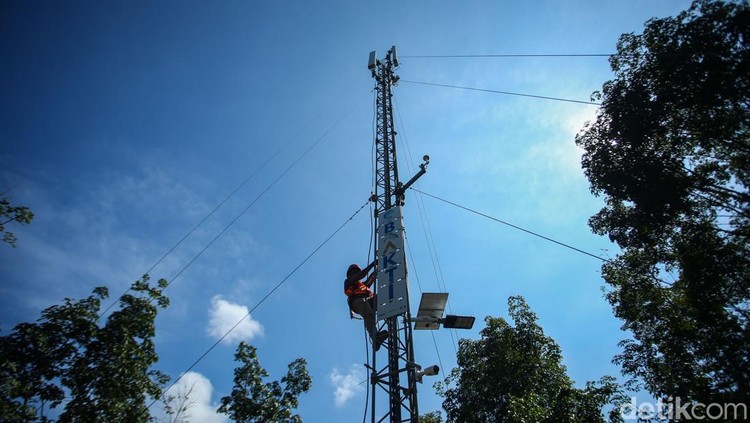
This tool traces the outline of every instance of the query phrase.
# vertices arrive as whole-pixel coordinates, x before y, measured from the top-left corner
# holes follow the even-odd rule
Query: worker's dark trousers
[[[375,342],[376,338],[376,332],[375,313],[372,306],[375,302],[373,298],[366,298],[354,298],[350,299],[349,304],[351,310],[360,315],[363,319],[365,328],[369,334],[372,341]]]

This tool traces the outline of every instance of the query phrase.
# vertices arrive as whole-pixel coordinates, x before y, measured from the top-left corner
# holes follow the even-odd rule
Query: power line
[[[400,58],[426,59],[433,58],[535,58],[570,57],[609,57],[614,55],[611,53],[599,53],[595,54],[484,54],[462,55],[401,55]]]
[[[417,283],[420,293],[423,293],[419,276],[417,271],[416,264],[410,246],[408,242],[408,238],[406,238],[406,247],[408,252],[412,267]],[[438,360],[443,377],[445,380],[445,374],[444,367],[439,351],[435,336],[434,331],[430,331]]]
[[[602,106],[602,104],[594,102],[569,99],[556,97],[535,95],[487,89],[460,86],[444,84],[415,81],[405,80],[400,80],[399,82],[430,86],[465,90],[491,93],[515,96],[550,100],[573,103],[597,106]]]
[[[437,253],[434,247],[434,239],[431,244],[431,231],[428,233],[429,222],[425,222],[426,214],[426,209],[424,209],[424,204],[419,202],[419,197],[417,197],[417,204],[421,223],[426,242],[428,247],[428,251],[432,262],[433,269],[438,286],[443,292],[447,292],[443,278],[441,283],[441,278],[438,272],[439,267],[436,263],[437,257]],[[406,151],[406,158],[407,164],[411,170],[416,168],[413,164],[412,156],[407,137],[405,127],[402,119],[398,102],[394,100],[395,108],[400,126],[399,131],[401,135],[402,144]],[[419,187],[419,180],[415,181],[415,186]]]
[[[359,105],[360,101],[344,114],[301,154],[236,216],[201,250],[169,280],[167,287],[172,283],[185,271],[206,251],[255,204],[266,194],[334,129],[352,113]],[[153,265],[146,273],[148,274],[172,252],[228,200],[232,196],[276,156],[290,143],[295,139],[293,138],[275,153],[257,170],[252,175],[247,178],[203,219],[194,227],[176,244]],[[110,310],[118,301],[114,301],[99,317],[100,318]],[[129,287],[120,297],[128,293],[130,289]]]
[[[168,282],[167,286],[169,286],[206,251],[242,216],[261,198],[269,191],[294,167],[311,151],[336,127],[344,120],[359,106],[359,102],[346,113],[329,128],[309,147],[300,155],[249,204],[233,219],[200,251]],[[178,383],[185,374],[190,371],[204,358],[223,340],[282,285],[319,250],[331,239],[369,203],[369,198],[355,213],[340,226],[281,281],[264,297],[241,319],[234,325],[221,337],[169,386],[163,391],[166,392],[177,383]],[[176,245],[159,260],[163,260],[178,245]],[[146,409],[150,409],[157,400],[155,398]],[[227,200],[227,197],[211,214]],[[112,307],[113,303],[102,315]],[[230,195],[239,190],[240,186]],[[189,236],[190,232],[180,242]],[[198,226],[205,221],[206,217]],[[241,185],[251,178],[251,176]],[[122,294],[126,294],[129,290]],[[195,230],[197,226],[191,232]]]
[[[336,127],[354,111],[358,107],[358,103],[340,118],[330,127],[313,143],[301,154],[278,176],[247,206],[233,219],[197,254],[170,280],[169,285],[173,282],[217,240],[243,215],[261,198],[268,192],[312,150]]]
[[[419,212],[421,222],[430,257],[438,286],[443,292],[449,292],[445,280],[440,263],[427,212],[426,206],[422,197],[418,195],[416,199],[417,208]],[[400,126],[402,144],[405,148],[406,152],[407,165],[412,169],[415,169],[410,148],[398,102],[394,100],[396,111]],[[456,354],[458,349],[457,342],[458,335],[455,329],[448,329],[452,342],[453,347]],[[448,310],[452,314],[452,305],[450,301],[447,301]],[[419,181],[415,181],[415,186],[420,187]],[[420,285],[420,292],[422,291]]]
[[[411,189],[422,194],[459,208],[481,216],[529,234],[578,252],[605,262],[609,262],[609,260],[562,242],[553,239],[529,230],[475,210],[450,201],[431,194],[420,191],[412,187]]]
[[[410,189],[422,194],[433,198],[469,212],[473,213],[524,232],[575,251],[599,260],[606,263],[612,262],[614,260],[604,258],[594,254],[553,239],[529,230],[516,225],[512,224],[491,216],[475,210],[458,204],[428,193],[420,191],[412,186]],[[668,282],[655,276],[650,276],[653,280],[665,285],[671,287],[675,284]]]
[[[191,229],[152,265],[145,273],[148,275],[176,249],[212,216],[251,180],[285,149],[331,107],[326,107],[325,109],[308,122],[295,134],[269,157],[253,172],[244,180]],[[176,275],[171,279],[170,284],[218,239],[231,226],[264,195],[293,167],[328,134],[354,111],[358,107],[360,102],[359,101],[356,105],[337,121],[317,140],[304,152],[278,177],[262,192],[236,217],[200,252]],[[114,300],[99,316],[100,319],[117,304],[118,300]],[[117,299],[121,298],[131,290],[129,286]]]
[[[177,383],[178,383],[185,374],[190,371],[238,326],[246,319],[279,288],[325,245],[366,207],[370,203],[369,199],[364,204],[321,243],[303,260],[277,284],[259,301],[234,325],[210,347],[173,382],[163,391],[166,392]],[[157,400],[155,399],[148,405],[149,410]]]

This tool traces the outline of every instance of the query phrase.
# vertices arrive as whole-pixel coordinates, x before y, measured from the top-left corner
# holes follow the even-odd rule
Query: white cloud
[[[228,344],[244,340],[251,340],[257,336],[263,335],[263,326],[257,321],[248,315],[248,308],[243,305],[232,303],[221,298],[221,295],[215,295],[211,301],[211,306],[209,310],[209,321],[207,329],[207,334],[218,339],[231,330],[231,332],[221,341]]]
[[[178,408],[183,402],[188,408],[182,416],[185,421],[211,423],[222,423],[227,421],[226,415],[216,413],[219,403],[212,403],[211,398],[213,391],[213,387],[209,379],[199,373],[190,371],[184,374],[180,380],[173,386],[165,392],[165,397],[174,396],[175,400],[173,407]],[[181,401],[179,397],[186,397],[185,401]]]
[[[341,373],[337,368],[333,369],[329,376],[331,382],[335,389],[334,392],[334,403],[336,407],[342,407],[346,404],[348,400],[364,390],[362,382],[366,377],[365,373],[361,367],[357,365],[352,365],[346,374]]]

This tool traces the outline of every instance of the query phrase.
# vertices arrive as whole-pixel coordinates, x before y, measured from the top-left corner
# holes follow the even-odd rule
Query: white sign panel
[[[401,206],[395,206],[380,214],[378,222],[378,267],[377,290],[377,316],[378,320],[386,319],[406,312],[408,308],[408,291],[405,248],[405,238]]]

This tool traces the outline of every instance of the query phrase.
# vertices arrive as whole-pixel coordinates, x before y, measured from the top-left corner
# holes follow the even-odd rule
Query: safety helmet
[[[346,273],[348,277],[349,276],[355,272],[360,272],[361,270],[360,266],[356,264],[351,264],[348,268]]]

